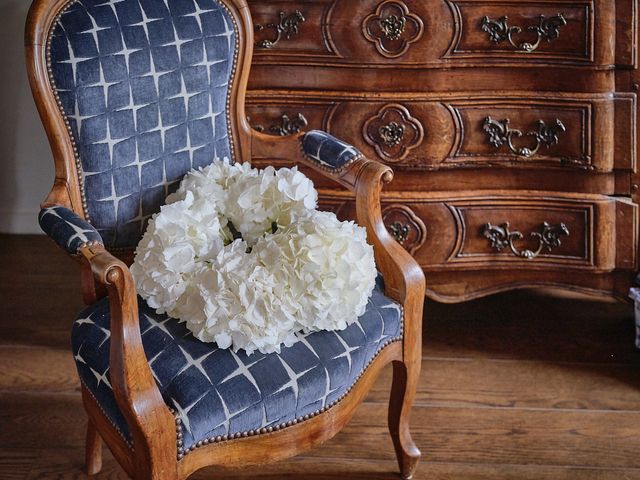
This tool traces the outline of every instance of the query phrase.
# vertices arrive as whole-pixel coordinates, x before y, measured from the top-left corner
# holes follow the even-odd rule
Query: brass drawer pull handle
[[[287,136],[295,134],[300,132],[304,127],[308,126],[308,122],[304,115],[299,113],[292,118],[290,118],[285,114],[282,115],[280,125],[273,125],[269,127],[269,131],[274,134],[280,136]]]
[[[530,236],[538,239],[539,243],[538,248],[534,251],[528,249],[520,250],[515,246],[514,241],[521,240],[524,236],[520,231],[510,231],[508,222],[504,223],[499,226],[488,223],[484,226],[483,234],[489,241],[492,248],[499,252],[503,250],[505,247],[509,247],[515,256],[529,260],[536,259],[544,249],[550,252],[556,247],[561,245],[561,236],[569,236],[570,232],[566,225],[563,223],[552,225],[545,221],[541,227],[542,232],[532,232]]]
[[[403,223],[397,221],[387,226],[387,229],[397,242],[402,245],[407,239],[411,230],[411,226],[406,224],[401,224]]]
[[[283,136],[289,136],[300,132],[304,128],[308,126],[308,122],[302,113],[298,113],[292,118],[285,114],[280,117],[280,124],[274,124],[268,127],[268,131],[274,135]],[[259,132],[264,132],[265,128],[262,124],[250,125],[255,130]],[[246,118],[250,123],[251,121],[250,117]]]
[[[558,118],[551,125],[547,125],[543,120],[537,120],[538,129],[527,132],[525,136],[530,136],[534,138],[536,142],[535,146],[531,147],[518,147],[513,144],[513,138],[524,137],[523,131],[516,129],[509,128],[510,121],[508,118],[501,121],[496,121],[490,117],[486,117],[483,125],[483,129],[489,136],[489,143],[494,147],[498,148],[507,143],[510,150],[516,155],[527,158],[531,157],[537,153],[541,146],[548,148],[559,143],[559,134],[566,131],[566,127]]]
[[[490,41],[497,44],[507,40],[515,50],[526,53],[530,53],[536,50],[540,45],[543,40],[550,42],[558,38],[560,33],[559,29],[568,23],[562,14],[558,13],[557,15],[546,19],[544,15],[540,15],[538,25],[533,25],[526,27],[526,30],[534,32],[537,36],[537,40],[533,43],[526,42],[518,43],[513,39],[513,35],[522,33],[523,28],[516,26],[509,26],[508,21],[508,17],[504,16],[495,21],[486,16],[481,21],[481,29],[489,34]]]
[[[261,24],[254,25],[255,32],[258,32],[268,28],[274,29],[276,35],[273,40],[266,39],[255,43],[256,48],[270,49],[276,46],[283,38],[288,40],[299,34],[299,24],[307,21],[299,9],[290,14],[286,14],[283,10],[279,12],[279,22],[275,23],[269,23],[265,26]]]

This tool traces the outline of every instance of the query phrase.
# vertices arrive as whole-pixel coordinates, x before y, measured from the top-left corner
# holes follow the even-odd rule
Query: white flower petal
[[[232,164],[226,159],[190,173],[182,181],[178,191],[167,198],[167,203],[150,221],[146,232],[139,244],[131,270],[139,293],[152,308],[183,321],[196,338],[206,342],[216,342],[220,348],[244,349],[248,354],[256,350],[266,353],[279,352],[282,345],[290,346],[299,339],[295,332],[328,329],[343,329],[363,313],[375,283],[376,273],[372,247],[366,243],[366,232],[352,222],[339,222],[334,214],[316,211],[317,193],[311,181],[295,168],[275,170],[271,166],[261,171],[244,164]],[[243,239],[233,239],[234,229]]]

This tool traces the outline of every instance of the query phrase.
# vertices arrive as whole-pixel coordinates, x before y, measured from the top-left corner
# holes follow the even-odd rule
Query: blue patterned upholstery
[[[342,141],[323,131],[314,130],[306,133],[302,140],[302,148],[306,156],[315,162],[331,170],[338,170],[353,160],[361,156],[361,153],[354,147]]]
[[[302,340],[278,354],[238,353],[196,340],[182,323],[155,312],[139,299],[140,326],[145,351],[158,386],[167,405],[174,410],[182,425],[182,443],[178,444],[181,453],[197,443],[218,437],[223,440],[242,433],[280,425],[330,406],[345,394],[382,347],[402,336],[401,308],[382,294],[382,282],[378,282],[365,313],[352,325],[340,332],[317,332],[305,335]],[[108,302],[104,299],[83,311],[75,322],[72,337],[72,347],[81,380],[125,439],[130,442],[130,435],[124,419],[117,406],[111,389],[109,371],[110,322]]]
[[[108,247],[135,247],[151,215],[159,210],[170,190],[191,168],[207,165],[216,157],[233,159],[226,104],[235,72],[237,27],[227,9],[216,0],[78,0],[69,4],[53,28],[50,36],[51,76],[64,115],[69,122],[82,170],[80,176],[86,201],[86,216],[101,234]]]
[[[81,218],[74,212],[62,206],[50,206],[42,209],[38,217],[39,223],[43,231],[50,237],[62,248],[71,254],[76,254],[78,250],[81,246],[90,242],[102,243],[102,238],[95,228]]]

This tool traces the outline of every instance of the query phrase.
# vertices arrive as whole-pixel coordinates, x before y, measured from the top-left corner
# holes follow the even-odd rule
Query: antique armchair
[[[178,480],[207,465],[240,466],[273,461],[300,453],[334,436],[350,418],[385,365],[393,362],[393,380],[388,421],[403,478],[411,478],[420,455],[409,433],[409,414],[419,376],[424,275],[409,255],[390,237],[381,219],[380,191],[393,177],[391,169],[363,157],[356,149],[317,130],[280,139],[251,130],[245,117],[244,100],[253,46],[251,17],[245,0],[34,0],[26,26],[27,65],[31,87],[52,148],[55,164],[55,182],[38,218],[43,229],[63,249],[80,262],[83,294],[87,307],[76,319],[71,338],[87,416],[86,472],[93,475],[101,469],[101,448],[103,440],[132,479]],[[148,220],[187,171],[226,156],[240,162],[276,154],[312,168],[355,193],[358,221],[366,228],[382,275],[364,316],[343,332],[316,332],[278,354],[248,356],[196,341],[181,324],[156,313],[138,298],[127,264]]]

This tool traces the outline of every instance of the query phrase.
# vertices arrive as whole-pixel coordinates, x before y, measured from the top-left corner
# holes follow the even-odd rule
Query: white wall
[[[0,31],[0,67],[2,82],[0,89],[0,233],[40,233],[37,221],[38,205],[45,197],[53,183],[54,173],[52,156],[30,92],[25,70],[23,34],[26,16],[30,2],[26,0],[0,0],[0,17],[2,24]]]

